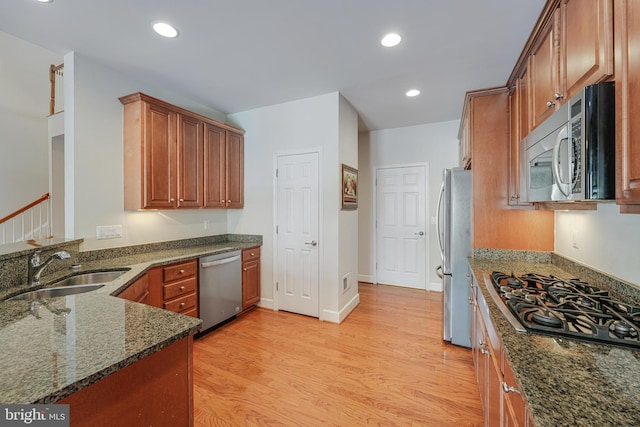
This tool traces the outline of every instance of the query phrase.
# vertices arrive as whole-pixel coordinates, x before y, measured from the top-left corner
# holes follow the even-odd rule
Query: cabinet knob
[[[184,274],[185,270],[184,269],[180,269],[179,272],[180,274]]]
[[[185,303],[183,302],[179,304],[181,305],[180,306],[181,308],[185,306]]]
[[[228,203],[230,204],[232,201],[231,200],[227,200]]]
[[[249,255],[254,256],[255,256],[255,252],[254,254],[253,252]]]
[[[559,99],[563,99],[564,97],[564,95],[560,93],[555,93],[554,95],[554,99],[559,100]]]
[[[180,202],[184,202],[184,199],[182,198],[179,199]]]
[[[220,204],[223,204],[224,206],[225,201],[224,200],[220,200]]]
[[[174,203],[175,201],[175,199],[174,198],[170,198],[169,201],[170,203]]]
[[[180,288],[180,291],[184,291],[185,290],[185,286],[180,286],[179,290]]]
[[[244,270],[246,273],[247,269],[248,268],[243,268],[243,272]]]
[[[549,108],[555,105],[555,103],[551,101],[548,101],[546,104],[548,108]]]

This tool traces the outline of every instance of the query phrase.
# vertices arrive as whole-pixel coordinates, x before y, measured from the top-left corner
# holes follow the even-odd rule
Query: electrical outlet
[[[96,226],[96,239],[101,239],[122,238],[122,225],[110,225],[106,226]]]
[[[343,293],[347,291],[350,287],[350,273],[346,273],[342,278],[342,289]]]

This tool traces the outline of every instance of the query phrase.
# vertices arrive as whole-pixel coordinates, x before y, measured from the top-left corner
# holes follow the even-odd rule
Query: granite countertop
[[[554,426],[640,426],[640,351],[631,349],[582,342],[565,338],[551,337],[530,333],[518,333],[499,310],[485,287],[484,275],[496,271],[522,273],[552,274],[565,279],[578,277],[586,281],[592,278],[578,276],[552,262],[538,262],[506,261],[471,258],[470,264],[489,309],[491,320],[503,344],[505,354],[511,364],[521,389],[525,396],[537,427]],[[603,287],[602,283],[590,283]]]
[[[261,241],[226,241],[194,246],[138,252],[135,248],[109,252],[109,257],[82,262],[81,269],[60,271],[42,278],[48,283],[74,274],[108,269],[127,269],[119,278],[92,292],[42,300],[36,309],[32,310],[31,302],[4,299],[29,289],[26,284],[0,292],[0,398],[1,403],[50,403],[55,402],[179,340],[199,331],[202,320],[114,297],[145,273],[149,268],[204,256],[261,245]]]

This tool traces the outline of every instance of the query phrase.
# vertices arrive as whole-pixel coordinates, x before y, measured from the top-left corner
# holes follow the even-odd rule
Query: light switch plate
[[[96,226],[96,239],[101,239],[122,238],[122,225],[110,225],[106,226]]]

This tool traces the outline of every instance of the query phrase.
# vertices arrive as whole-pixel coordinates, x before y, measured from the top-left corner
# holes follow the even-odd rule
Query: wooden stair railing
[[[0,220],[0,239],[2,244],[32,240],[36,238],[51,238],[51,228],[50,194],[46,193],[41,197],[10,214]]]
[[[64,64],[56,65],[51,64],[49,71],[49,77],[51,86],[49,110],[51,115],[53,115],[64,110],[63,83],[63,76]]]

